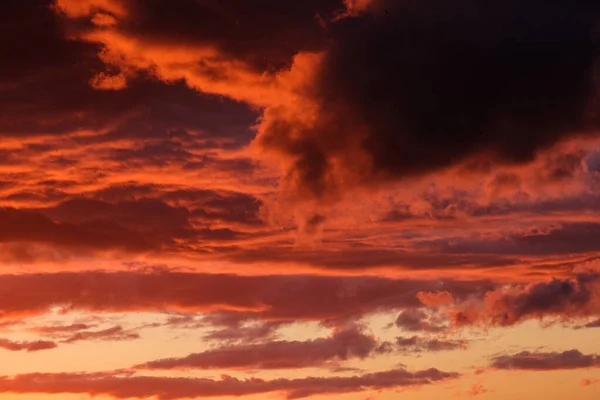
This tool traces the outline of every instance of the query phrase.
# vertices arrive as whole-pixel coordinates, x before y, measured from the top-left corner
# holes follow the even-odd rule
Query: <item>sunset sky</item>
[[[600,395],[600,1],[570,0],[2,0],[0,8],[0,400],[220,399],[409,400],[467,399],[498,400],[598,400]]]

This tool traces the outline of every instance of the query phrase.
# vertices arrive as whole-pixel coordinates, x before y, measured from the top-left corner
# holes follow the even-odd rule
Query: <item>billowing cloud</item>
[[[308,85],[314,107],[310,120],[291,119],[288,114],[268,109],[258,141],[263,147],[277,151],[289,158],[288,183],[302,195],[325,197],[350,185],[370,185],[374,182],[415,177],[469,161],[488,169],[490,162],[501,164],[520,164],[534,160],[537,152],[568,136],[594,132],[598,128],[594,73],[597,45],[592,34],[600,15],[600,7],[582,2],[562,2],[550,4],[532,0],[525,6],[515,1],[495,1],[482,3],[470,0],[454,2],[451,7],[444,1],[433,0],[409,5],[392,1],[377,0],[364,13],[338,20],[330,28],[330,43],[318,65],[313,80]]]
[[[166,6],[159,0],[11,0],[0,6],[0,325],[6,336],[0,343],[8,358],[0,384],[0,393],[105,395],[114,398],[155,397],[159,399],[280,394],[292,398],[386,391],[382,395],[459,376],[437,370],[376,372],[380,363],[398,364],[456,355],[476,339],[468,328],[477,324],[519,331],[519,322],[541,318],[594,329],[600,317],[599,274],[590,272],[600,263],[600,142],[598,136],[597,59],[600,6],[585,1],[489,0],[426,0],[413,4],[388,0],[309,0],[305,1],[177,0]],[[597,364],[597,356],[548,348],[542,352],[500,356],[490,362],[503,369],[560,369]],[[101,364],[125,370],[98,373],[96,358],[68,356],[78,349],[92,355],[100,347]],[[459,394],[483,394],[487,389],[470,381]],[[240,376],[214,379],[221,369],[230,369]],[[453,358],[461,370],[473,354]],[[564,333],[585,337],[595,330],[580,329]],[[47,356],[57,362],[31,364]],[[34,371],[66,374],[21,374]]]
[[[325,32],[319,21],[318,16],[326,18],[331,17],[337,10],[343,10],[343,2],[339,0],[312,0],[302,3],[283,3],[272,0],[263,0],[250,4],[237,0],[194,2],[185,0],[178,3],[177,8],[166,11],[159,1],[149,1],[133,0],[109,2],[90,0],[82,0],[82,4],[69,0],[57,0],[57,6],[70,17],[77,18],[95,16],[102,10],[114,15],[118,23],[110,24],[116,34],[145,41],[150,45],[165,44],[173,44],[199,49],[214,49],[230,59],[244,62],[260,70],[271,68],[281,68],[290,65],[292,57],[300,51],[308,51],[322,48],[326,40]],[[114,13],[115,4],[119,5],[120,12]],[[207,71],[212,72],[218,80],[217,71]],[[206,63],[210,65],[210,58]]]
[[[285,185],[297,195],[327,199],[349,186],[418,176],[469,161],[484,169],[477,157],[500,164],[522,164],[533,160],[539,150],[546,149],[567,136],[591,133],[597,129],[594,71],[596,45],[592,32],[600,14],[600,7],[582,2],[546,5],[534,0],[525,7],[511,0],[483,4],[470,0],[464,0],[450,8],[439,0],[408,6],[385,0],[358,3],[333,1],[292,4],[265,1],[252,5],[252,14],[242,2],[230,1],[222,4],[183,2],[175,13],[166,12],[154,2],[131,1],[120,3],[125,11],[114,15],[118,23],[99,26],[90,24],[72,34],[80,40],[105,46],[101,56],[105,63],[135,76],[134,71],[149,70],[165,81],[184,80],[199,91],[223,95],[261,107],[263,112],[257,144],[284,157],[288,168]],[[71,20],[93,17],[98,11],[111,9],[103,2],[86,1],[87,9],[62,0],[56,4]],[[188,15],[201,15],[208,20],[204,25]],[[249,20],[247,15],[261,15]]]

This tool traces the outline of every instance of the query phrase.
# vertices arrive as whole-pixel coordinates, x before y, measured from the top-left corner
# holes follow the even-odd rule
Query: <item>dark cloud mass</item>
[[[0,18],[0,105],[3,111],[0,117],[0,136],[13,135],[62,134],[84,129],[113,129],[107,138],[124,137],[156,137],[177,129],[211,130],[211,134],[230,134],[233,126],[242,135],[249,136],[245,128],[253,122],[256,116],[243,105],[224,100],[217,101],[211,96],[197,93],[179,82],[172,85],[165,85],[141,73],[134,79],[129,80],[128,85],[124,90],[95,90],[90,83],[95,74],[105,71],[107,67],[98,56],[102,46],[69,39],[66,19],[56,15],[52,7],[57,3],[53,0],[9,0],[3,3]],[[223,115],[231,122],[222,124]]]
[[[273,0],[261,0],[249,2],[244,0],[179,0],[176,7],[164,7],[162,0],[129,0],[132,12],[136,17],[121,29],[130,34],[142,36],[153,41],[204,44],[215,46],[233,58],[245,61],[261,69],[282,68],[289,66],[293,56],[302,50],[317,50],[323,48],[326,42],[324,30],[319,18],[331,18],[336,12],[344,9],[343,0],[307,0],[302,2]]]
[[[344,18],[330,26],[330,43],[311,91],[318,104],[317,121],[301,127],[271,115],[259,140],[263,147],[281,152],[294,160],[289,175],[302,194],[325,196],[344,178],[343,185],[354,184],[416,176],[435,171],[478,156],[503,164],[523,163],[532,160],[538,150],[545,148],[570,135],[590,132],[598,127],[597,105],[592,104],[595,94],[594,74],[598,46],[594,34],[600,15],[600,4],[586,1],[534,1],[496,0],[482,2],[473,0],[405,2],[379,0],[371,9],[356,17]],[[337,174],[340,164],[344,173]]]

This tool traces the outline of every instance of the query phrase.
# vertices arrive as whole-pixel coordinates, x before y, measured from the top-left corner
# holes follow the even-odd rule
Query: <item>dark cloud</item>
[[[117,185],[113,185],[88,194],[90,198],[113,204],[118,203],[133,203],[137,202],[156,203],[160,200],[174,206],[170,208],[184,208],[189,209],[190,217],[205,222],[219,222],[257,226],[263,224],[260,212],[263,205],[262,200],[250,194],[230,191],[220,190],[185,188],[176,188],[165,186],[148,184],[143,185],[133,182]],[[165,209],[169,208],[165,203]]]
[[[577,350],[571,350],[562,352],[534,353],[526,351],[513,355],[504,355],[493,358],[491,366],[498,369],[523,370],[534,370],[539,371],[556,370],[575,369],[595,367],[600,367],[600,356],[594,354],[586,355]]]
[[[246,128],[256,119],[256,113],[251,111],[244,105],[195,92],[179,81],[169,86],[141,74],[130,81],[127,88],[118,91],[94,89],[89,82],[96,74],[107,69],[98,56],[101,46],[68,39],[64,27],[65,19],[58,16],[51,7],[55,0],[9,0],[3,4],[0,19],[0,57],[3,61],[0,67],[0,107],[3,111],[0,120],[0,136],[15,136],[68,133],[85,129],[97,130],[106,129],[109,133],[79,139],[81,143],[115,140],[119,138],[164,137],[188,130],[203,133],[205,139],[229,136],[240,145],[248,142],[253,134]]]
[[[114,223],[104,223],[92,222],[77,224],[56,222],[38,212],[11,208],[0,208],[0,218],[2,229],[0,229],[0,243],[9,243],[18,242],[47,244],[65,248],[89,250],[94,249],[102,250],[107,249],[118,249],[130,251],[148,251],[161,245],[156,241],[142,236],[124,227]]]
[[[410,337],[396,337],[396,343],[400,351],[405,352],[429,352],[448,351],[462,349],[466,347],[468,341],[458,340],[428,339],[416,336]]]
[[[161,193],[155,193],[153,198],[142,198],[112,202],[82,197],[72,197],[52,207],[24,209],[0,208],[0,221],[6,229],[0,228],[0,243],[35,243],[58,246],[64,249],[87,251],[93,250],[118,249],[134,252],[156,251],[162,249],[174,249],[178,246],[183,247],[188,243],[203,243],[228,242],[257,235],[261,233],[245,233],[229,227],[210,227],[211,223],[219,221],[240,226],[258,226],[262,223],[258,216],[259,201],[249,196],[229,197],[228,193],[222,193],[207,191],[215,196],[208,195],[190,204],[191,210],[183,206],[171,205],[160,199]],[[239,200],[239,207],[234,206]]]
[[[155,43],[179,43],[214,46],[231,58],[244,61],[261,70],[285,68],[291,64],[292,57],[302,50],[317,50],[323,48],[326,42],[325,32],[319,18],[330,19],[336,11],[344,10],[343,0],[309,0],[301,2],[283,2],[276,0],[260,0],[249,3],[242,0],[211,0],[207,1],[179,0],[176,7],[165,8],[161,0],[128,0],[127,4],[132,18],[128,18],[119,26],[119,30],[127,35],[142,37]]]
[[[38,393],[53,394],[62,394],[66,393],[110,396],[117,399],[155,397],[159,400],[175,400],[195,397],[239,396],[275,392],[284,392],[287,399],[298,399],[318,395],[351,393],[374,389],[388,389],[431,384],[435,382],[458,378],[459,374],[432,369],[411,372],[401,369],[392,370],[348,377],[310,377],[295,379],[282,379],[264,380],[259,378],[239,379],[224,375],[221,380],[198,378],[183,378],[132,376],[104,373],[25,374],[0,378],[0,392],[26,394]]]
[[[421,331],[434,333],[443,331],[446,327],[440,324],[441,321],[437,321],[421,309],[408,309],[401,312],[396,319],[395,325],[407,331],[415,332],[416,331]]]
[[[94,326],[82,323],[73,323],[75,324],[65,325],[43,326],[32,328],[32,332],[33,331],[43,334],[50,334],[48,335],[59,334],[70,333],[74,332],[88,329]]]
[[[591,322],[584,325],[585,328],[600,328],[600,319],[596,319],[596,320]]]
[[[490,291],[485,297],[484,303],[475,302],[459,304],[454,315],[454,322],[460,325],[464,325],[480,323],[509,326],[528,319],[547,317],[575,318],[580,317],[596,316],[600,314],[599,302],[600,298],[599,281],[599,274],[581,274],[572,279],[554,279],[525,286],[516,286]]]
[[[329,251],[324,245],[317,249],[305,248],[295,249],[294,253],[289,251],[291,246],[287,245],[256,246],[236,249],[228,256],[230,260],[242,263],[257,263],[261,262],[282,263],[287,263],[291,261],[313,267],[325,267],[329,270],[350,271],[356,271],[380,267],[387,267],[391,266],[412,269],[428,269],[441,271],[469,266],[471,268],[507,267],[521,263],[516,256],[485,253],[481,251],[473,254],[453,252],[442,253],[428,243],[422,247],[425,251],[419,252],[390,248],[382,248],[367,244],[363,245],[353,242],[351,246],[344,247],[342,252],[336,249]]]
[[[136,332],[126,331],[120,326],[113,326],[113,327],[97,331],[84,331],[78,332],[68,337],[63,340],[64,343],[73,343],[83,341],[94,340],[115,341],[119,341],[139,339],[140,335]]]
[[[141,199],[133,201],[123,201],[115,203],[111,203],[98,200],[80,198],[66,201],[53,207],[39,210],[39,212],[60,223],[79,224],[114,224],[154,237],[158,237],[167,241],[175,237],[184,238],[192,235],[192,228],[189,221],[190,213],[185,207],[173,207],[163,201],[155,199]]]
[[[259,142],[263,147],[281,152],[293,161],[288,177],[300,194],[322,197],[337,190],[336,185],[369,184],[376,181],[417,176],[451,166],[475,156],[483,156],[489,162],[514,164],[532,161],[537,152],[570,135],[594,131],[598,126],[597,105],[590,106],[595,94],[594,68],[598,47],[593,33],[600,18],[600,5],[585,1],[528,1],[526,5],[517,0],[461,1],[429,0],[416,3],[374,0],[375,7],[355,17],[344,18],[329,26],[330,43],[310,90],[319,108],[316,122],[308,125],[279,118],[276,112],[268,114]],[[572,164],[569,160],[556,170],[555,177],[565,176]]]
[[[280,276],[247,276],[156,271],[139,272],[90,272],[11,275],[0,275],[0,298],[11,298],[10,302],[0,304],[0,315],[9,318],[24,315],[36,315],[45,313],[51,306],[61,306],[73,310],[84,310],[98,312],[171,311],[201,312],[228,311],[232,313],[212,315],[208,323],[216,319],[214,324],[233,326],[244,320],[289,321],[311,321],[352,319],[371,312],[422,306],[415,294],[420,290],[431,290],[439,286],[439,281],[415,280],[395,280],[367,277],[335,277],[302,275]],[[478,292],[481,282],[446,281],[445,285],[458,299]]]
[[[172,358],[153,361],[137,366],[138,369],[240,369],[244,370],[285,369],[292,369],[312,367],[323,367],[330,363],[340,362],[355,358],[363,359],[373,354],[378,347],[377,340],[354,327],[335,331],[331,337],[321,338],[305,341],[277,341],[254,344],[221,347],[194,354],[181,358]]]
[[[568,254],[586,253],[593,254],[599,250],[600,246],[595,239],[600,232],[600,224],[595,222],[567,222],[535,227],[512,233],[508,232],[502,237],[478,238],[450,238],[439,241],[422,241],[423,245],[429,244],[438,251],[445,254],[469,254],[474,255],[479,254],[500,255],[526,255],[549,256]]]

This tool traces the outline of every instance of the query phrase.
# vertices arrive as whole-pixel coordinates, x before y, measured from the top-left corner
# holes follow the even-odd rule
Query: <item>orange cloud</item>
[[[417,296],[422,303],[427,306],[432,307],[439,307],[448,305],[452,303],[453,299],[451,293],[444,291],[439,292],[421,292],[417,293]]]
[[[93,77],[90,83],[93,88],[101,90],[117,90],[124,89],[127,85],[126,78],[122,74],[109,76],[104,73],[100,73]]]
[[[83,1],[73,0],[56,0],[56,6],[63,12],[70,17],[78,18],[93,15],[100,11],[106,11],[118,17],[125,17],[127,14],[127,9],[123,0],[87,0]]]
[[[472,385],[472,387],[465,393],[470,396],[475,396],[483,394],[490,392],[493,392],[493,390],[485,389],[481,383],[476,383]]]

